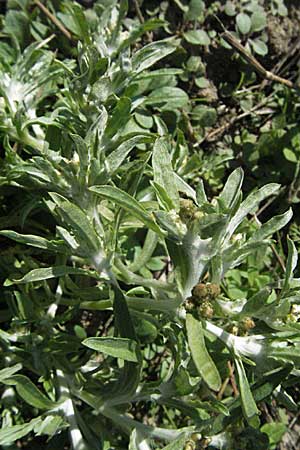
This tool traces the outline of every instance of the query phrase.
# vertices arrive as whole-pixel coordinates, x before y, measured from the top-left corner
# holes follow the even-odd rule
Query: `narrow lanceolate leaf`
[[[3,446],[7,446],[27,435],[29,433],[38,425],[42,422],[42,418],[41,417],[37,417],[29,422],[30,423],[25,423],[20,425],[16,425],[8,427],[6,427],[0,430],[0,445]]]
[[[189,346],[191,350],[192,357],[196,367],[199,373],[207,384],[212,390],[218,391],[221,386],[221,378],[215,364],[209,354],[206,347],[201,322],[193,317],[191,314],[187,314],[186,319],[186,323],[188,342]]]
[[[161,450],[181,450],[187,448],[188,450],[193,448],[192,446],[188,447],[186,447],[187,442],[188,444],[188,439],[184,433],[182,436],[170,443]]]
[[[278,215],[272,218],[267,222],[262,225],[253,235],[250,239],[250,242],[256,242],[261,241],[271,236],[277,231],[278,231],[286,225],[291,219],[293,215],[293,212],[291,208],[289,210],[284,213],[280,215]]]
[[[242,186],[244,175],[243,171],[240,167],[230,174],[222,191],[219,197],[221,204],[225,209],[233,207],[239,197],[239,194]]]
[[[107,337],[93,337],[83,340],[82,344],[92,349],[105,354],[128,361],[134,362],[138,362],[136,351],[137,343],[133,340],[125,338]]]
[[[155,141],[154,148],[152,158],[152,163],[154,178],[154,182],[163,187],[165,191],[170,199],[169,204],[173,206],[172,210],[173,209],[179,210],[179,194],[177,189],[177,185],[172,166],[171,159],[168,149],[168,145],[165,138],[160,138]]]
[[[39,409],[50,409],[56,406],[56,402],[53,402],[42,393],[35,385],[30,379],[23,375],[14,375],[10,378],[3,380],[4,384],[15,386],[18,393],[22,397],[24,401],[30,405]]]
[[[26,235],[20,234],[14,231],[8,230],[1,230],[0,234],[17,242],[27,245],[39,248],[50,251],[60,252],[65,254],[67,250],[66,246],[64,245],[63,241],[58,241],[52,240],[50,241],[42,237],[33,235]]]
[[[131,100],[126,97],[122,97],[118,102],[114,110],[110,119],[109,119],[106,127],[105,134],[108,138],[112,138],[116,134],[125,126],[128,121],[130,116],[131,104]]]
[[[297,265],[298,259],[298,255],[297,250],[293,241],[288,237],[287,239],[288,247],[288,256],[286,266],[285,278],[283,290],[281,294],[282,295],[288,290],[290,281],[293,276],[293,273]]]
[[[15,364],[14,366],[8,367],[0,370],[0,382],[10,377],[20,370],[22,369],[22,364],[18,363],[20,364]]]
[[[119,397],[120,395],[131,396],[136,390],[140,380],[141,360],[141,353],[136,341],[136,335],[135,330],[128,307],[124,294],[117,285],[113,286],[114,294],[114,302],[113,306],[115,319],[115,326],[121,338],[124,338],[132,343],[134,349],[136,360],[132,361],[125,360],[123,368],[117,381],[112,383],[112,388],[109,393],[109,397],[111,400],[114,396]]]
[[[108,185],[103,186],[92,186],[89,190],[104,198],[108,199],[129,212],[138,219],[151,229],[161,235],[163,234],[160,229],[151,216],[141,204],[133,197],[118,188]]]
[[[157,41],[143,47],[133,55],[132,62],[132,67],[137,75],[153,65],[161,59],[175,51],[178,42],[173,39]]]
[[[238,210],[232,218],[229,223],[227,227],[227,234],[226,238],[229,239],[240,224],[246,216],[250,213],[254,213],[258,207],[261,202],[266,198],[277,193],[280,187],[280,185],[276,183],[271,183],[264,186],[258,190],[250,194],[241,204]]]
[[[149,134],[145,134],[143,135],[138,135],[131,138],[127,140],[118,146],[113,152],[108,155],[106,159],[106,163],[108,168],[108,172],[111,174],[115,172],[121,165],[131,151],[134,147],[140,144],[149,143],[153,142],[153,137]]]
[[[22,284],[50,279],[59,277],[67,275],[77,275],[90,276],[94,278],[99,278],[96,272],[84,269],[78,268],[74,268],[66,266],[55,266],[51,267],[38,269],[34,269],[26,274],[25,276],[20,279],[15,280],[11,280],[7,279],[3,285],[8,286],[14,284]]]
[[[255,427],[259,426],[258,410],[249,385],[243,364],[240,358],[236,357],[235,360],[235,365],[237,370],[238,380],[239,387],[243,412],[246,419],[251,426]]]
[[[88,252],[98,251],[100,246],[99,240],[97,235],[92,224],[84,211],[74,204],[62,196],[56,193],[50,193],[52,200],[56,203],[58,211],[60,215],[64,221],[72,230],[76,239],[80,243],[82,247],[87,248]]]

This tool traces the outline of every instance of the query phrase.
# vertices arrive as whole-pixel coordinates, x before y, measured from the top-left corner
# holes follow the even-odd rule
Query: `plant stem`
[[[49,10],[43,3],[38,0],[34,0],[34,2],[41,10],[56,26],[69,40],[72,40],[72,36],[71,34],[64,26]]]

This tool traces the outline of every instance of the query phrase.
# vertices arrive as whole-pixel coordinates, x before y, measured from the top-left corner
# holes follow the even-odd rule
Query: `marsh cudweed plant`
[[[290,221],[292,214],[290,210],[261,224],[252,220],[262,202],[278,193],[280,185],[271,183],[253,192],[244,199],[242,193],[243,171],[238,168],[230,174],[224,188],[217,197],[208,200],[202,181],[189,185],[174,162],[179,147],[153,105],[171,100],[153,95],[156,89],[167,89],[177,70],[164,65],[163,59],[175,51],[179,42],[172,38],[149,43],[141,47],[136,44],[142,35],[160,26],[160,21],[151,20],[142,24],[127,18],[127,3],[123,2],[98,3],[86,14],[76,2],[64,2],[58,15],[73,35],[73,43],[62,40],[60,51],[56,39],[51,35],[52,25],[39,15],[32,17],[29,9],[10,9],[5,18],[5,33],[0,44],[1,65],[1,209],[2,275],[1,300],[2,326],[0,332],[1,354],[1,417],[0,444],[5,448],[15,448],[15,442],[43,443],[44,448],[101,449],[151,449],[232,448],[233,442],[243,445],[245,429],[263,449],[267,438],[260,430],[259,402],[272,397],[290,398],[284,389],[292,384],[299,372],[299,325],[296,310],[299,294],[299,280],[293,277],[298,257],[293,242],[289,240],[286,270],[279,279],[270,280],[253,295],[233,300],[226,293],[226,275],[244,263],[250,255],[269,256],[272,236]],[[235,367],[236,397],[228,383],[228,362]],[[30,42],[24,47],[22,39],[25,26],[30,28]],[[186,94],[174,85],[173,92],[179,96],[183,108]],[[12,20],[19,31],[11,36]]]

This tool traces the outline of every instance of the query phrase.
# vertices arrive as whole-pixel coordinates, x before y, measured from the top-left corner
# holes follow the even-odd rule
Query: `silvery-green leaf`
[[[50,409],[57,405],[56,403],[51,401],[45,394],[43,394],[29,378],[23,375],[12,375],[11,377],[6,379],[2,380],[2,382],[8,385],[16,386],[16,389],[19,395],[23,398],[26,403],[39,409]]]
[[[200,237],[188,229],[180,244],[176,244],[171,241],[167,241],[167,245],[173,263],[175,267],[176,275],[176,279],[179,284],[183,298],[188,298],[191,294],[192,288],[198,283],[210,259],[214,254],[216,250],[212,245],[212,238],[204,239],[200,239]]]
[[[11,445],[14,442],[30,433],[30,432],[34,430],[34,428],[42,422],[42,417],[33,418],[30,422],[21,424],[19,425],[15,425],[0,429],[0,445],[5,446]]]
[[[107,337],[92,337],[84,340],[82,344],[98,352],[102,353],[118,358],[120,358],[127,361],[138,362],[136,351],[137,342],[133,340],[125,338]]]
[[[168,40],[157,41],[142,47],[141,49],[134,53],[132,60],[132,67],[134,71],[138,74],[144,71],[169,54],[174,52],[177,46],[177,42],[173,39]]]
[[[240,358],[236,356],[235,361],[235,365],[237,372],[241,399],[243,412],[246,419],[250,425],[254,427],[258,427],[260,422],[258,416],[259,412],[252,394],[250,388],[243,364]]]
[[[108,121],[106,127],[105,133],[106,137],[111,138],[116,134],[119,133],[129,120],[130,116],[131,106],[131,100],[126,97],[122,97],[118,102],[114,109],[111,117]]]
[[[282,292],[281,293],[281,297],[285,294],[289,287],[290,280],[293,276],[293,273],[297,265],[298,259],[298,253],[294,243],[289,237],[287,237],[288,249],[288,256],[286,265],[285,280]]]
[[[187,183],[176,173],[174,171],[174,175],[178,192],[182,192],[183,193],[194,201],[197,206],[198,204],[197,195],[195,190]]]
[[[155,222],[151,215],[135,198],[131,196],[126,192],[118,188],[111,186],[94,186],[88,189],[92,192],[115,203],[120,207],[126,210],[133,215],[139,219],[143,223],[151,229],[161,235],[161,230]]]
[[[179,210],[179,196],[175,177],[174,172],[172,166],[168,143],[165,138],[160,138],[155,141],[152,157],[152,163],[154,179],[155,183],[163,187],[167,195],[171,201],[170,206],[172,204],[174,209]]]
[[[286,225],[291,219],[293,215],[293,212],[291,208],[289,210],[284,213],[280,215],[275,216],[265,223],[251,236],[250,241],[251,242],[256,242],[261,241],[271,236],[277,231],[278,231]]]
[[[230,174],[219,197],[222,207],[223,205],[226,211],[227,208],[232,208],[238,199],[239,195],[242,185],[244,177],[243,169],[238,168]]]
[[[221,378],[215,364],[212,359],[207,350],[205,343],[202,326],[200,321],[194,318],[191,314],[187,314],[186,319],[186,324],[189,347],[190,347],[193,360],[197,369],[199,373],[207,384],[212,390],[218,391],[221,386]]]
[[[53,201],[56,203],[56,207],[63,220],[72,230],[74,234],[75,239],[79,242],[82,247],[86,249],[87,253],[90,254],[98,251],[101,246],[99,239],[91,222],[89,218],[85,212],[79,207],[62,196],[56,193],[51,192],[50,195]]]
[[[4,284],[5,286],[9,286],[13,284],[22,284],[39,281],[60,277],[67,275],[75,275],[90,276],[94,278],[98,278],[99,277],[96,272],[80,268],[76,268],[65,266],[55,266],[51,267],[34,269],[29,272],[23,277],[21,279],[11,280],[7,279]]]
[[[225,240],[228,240],[232,235],[236,229],[241,223],[244,219],[249,213],[254,213],[257,209],[259,205],[262,201],[268,197],[277,193],[281,185],[275,183],[271,183],[264,186],[256,191],[251,193],[240,205],[238,211],[234,215],[230,221],[227,227]]]
[[[1,382],[7,378],[9,378],[17,372],[22,369],[22,365],[23,364],[19,363],[12,366],[4,368],[0,370],[0,382]]]
[[[108,171],[111,175],[117,170],[129,154],[135,146],[146,143],[150,143],[153,142],[153,138],[149,133],[144,135],[138,135],[131,138],[127,140],[121,144],[112,152],[107,156],[106,161]]]
[[[180,450],[184,449],[188,441],[188,437],[184,434],[183,435],[167,445],[168,446],[163,447],[163,449],[161,450]]]
[[[64,253],[65,255],[67,249],[66,248],[62,241],[48,240],[40,236],[30,235],[26,235],[20,234],[14,231],[8,230],[0,230],[0,234],[14,240],[14,241],[31,246],[35,247],[54,252]]]

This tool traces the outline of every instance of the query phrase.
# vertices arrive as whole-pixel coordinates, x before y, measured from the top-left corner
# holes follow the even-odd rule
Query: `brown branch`
[[[221,34],[222,38],[242,56],[253,68],[261,77],[269,80],[281,83],[290,88],[297,88],[291,81],[274,74],[263,67],[254,56],[249,53],[231,33],[226,31]]]
[[[145,20],[139,5],[138,0],[133,0],[134,5],[136,12],[136,14],[141,24],[144,24],[145,22]],[[153,34],[150,32],[148,31],[145,33],[147,38],[148,42],[151,42],[153,38]]]
[[[234,397],[238,397],[239,395],[239,391],[236,382],[234,372],[234,368],[231,363],[232,362],[228,361],[227,364],[229,371],[229,375],[230,381],[233,391]]]
[[[138,0],[133,0],[133,1],[135,8],[137,16],[141,24],[142,22],[142,25],[145,21],[145,20],[142,13],[139,5]]]
[[[34,2],[40,9],[61,32],[70,40],[72,40],[72,36],[71,34],[64,26],[49,10],[40,0],[34,0]]]
[[[226,378],[222,384],[222,385],[219,392],[218,391],[217,398],[220,402],[221,401],[226,388],[230,380],[229,376],[228,378]]]
[[[262,107],[269,99],[269,97],[265,97],[261,102],[254,106],[248,111],[241,113],[240,115],[234,116],[226,123],[223,125],[209,132],[203,137],[201,141],[193,145],[195,146],[199,145],[206,141],[214,141],[221,134],[222,134],[232,127],[236,122],[254,113]]]

